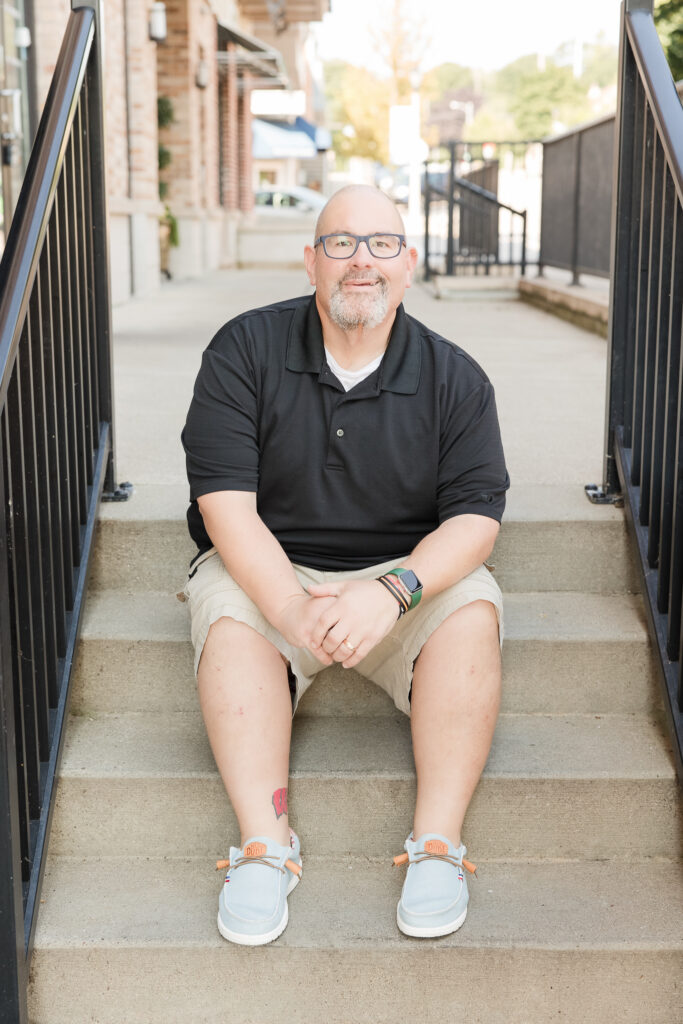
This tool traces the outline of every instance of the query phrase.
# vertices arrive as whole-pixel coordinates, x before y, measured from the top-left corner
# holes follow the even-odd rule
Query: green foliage
[[[158,150],[158,166],[160,171],[164,170],[170,163],[172,159],[171,151],[166,147],[159,143]]]
[[[683,0],[664,0],[657,4],[654,13],[655,22],[675,81],[683,80]]]
[[[173,104],[168,96],[158,96],[157,103],[158,128],[163,129],[169,127],[174,121],[174,115]]]
[[[584,68],[582,78],[587,87],[595,85],[603,89],[615,82],[618,74],[618,51],[616,47],[599,42],[593,44],[589,44],[584,47]]]
[[[165,210],[163,215],[160,219],[161,223],[166,225],[170,228],[169,235],[169,245],[176,248],[179,244],[179,232],[177,219],[171,211],[168,205],[165,205]]]
[[[515,94],[510,103],[510,110],[514,117],[516,126],[522,137],[528,139],[544,137],[553,133],[557,122],[567,125],[580,109],[582,114],[579,119],[589,119],[590,109],[584,103],[585,91],[580,82],[575,79],[570,68],[548,65],[545,71],[520,76]]]
[[[383,163],[388,162],[388,134],[390,95],[390,84],[385,80],[378,79],[365,69],[338,60],[325,64],[325,88],[328,104],[328,116],[332,127],[333,147],[338,157],[361,156]]]

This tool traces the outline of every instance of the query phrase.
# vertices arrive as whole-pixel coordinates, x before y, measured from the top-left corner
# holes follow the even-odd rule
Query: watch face
[[[415,574],[412,570],[407,570],[401,574],[401,581],[407,588],[410,593],[413,594],[417,591],[422,589],[422,585]]]

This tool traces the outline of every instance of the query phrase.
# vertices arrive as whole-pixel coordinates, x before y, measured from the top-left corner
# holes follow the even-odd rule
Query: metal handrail
[[[102,40],[103,0],[71,0],[72,10],[0,265],[0,1024],[24,1024],[27,1020],[27,981],[66,722],[74,657],[80,630],[99,503],[107,485],[114,492],[114,442],[111,332],[102,91]]]
[[[683,110],[654,25],[652,0],[623,0],[614,168],[610,299],[603,486],[586,488],[591,500],[602,502],[623,499],[636,557],[677,771],[683,780],[683,486],[683,120]]]
[[[448,206],[447,247],[444,255],[446,276],[452,274],[456,267],[464,262],[468,266],[483,266],[486,273],[490,272],[490,267],[497,264],[512,265],[517,263],[512,257],[513,234],[510,234],[510,259],[505,263],[500,258],[498,228],[496,223],[496,246],[495,259],[485,258],[472,258],[468,255],[464,261],[456,259],[454,228],[455,221],[454,214],[455,206],[472,216],[483,217],[482,204],[488,204],[490,217],[494,208],[499,212],[504,209],[513,217],[518,217],[522,220],[520,267],[523,276],[526,270],[527,213],[516,209],[501,201],[493,192],[455,174],[455,144],[451,143],[448,188],[441,188],[429,180],[429,161],[425,161],[424,194],[424,278],[428,281],[435,272],[429,258],[434,255],[430,249],[430,218],[432,201],[445,202]]]
[[[679,199],[683,204],[683,108],[665,55],[659,39],[652,15],[645,10],[628,11],[626,18],[626,29],[635,59],[662,145],[668,160]]]
[[[71,14],[58,59],[58,65],[65,72],[53,78],[30,158],[0,266],[0,408],[4,407],[9,379],[27,310],[30,292],[34,281],[40,252],[57,186],[57,182],[74,116],[94,35],[95,23],[94,10],[83,8]]]

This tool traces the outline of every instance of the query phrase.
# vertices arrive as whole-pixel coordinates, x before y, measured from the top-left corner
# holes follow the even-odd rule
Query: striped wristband
[[[398,616],[399,618],[409,610],[411,606],[411,601],[405,594],[396,582],[396,577],[389,574],[377,577],[377,581],[381,583],[394,597],[397,601],[399,605],[399,611]]]

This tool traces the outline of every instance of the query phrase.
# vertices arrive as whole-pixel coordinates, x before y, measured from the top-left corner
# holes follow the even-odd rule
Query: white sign
[[[252,90],[251,95],[251,112],[256,116],[304,116],[306,109],[306,93],[302,90],[277,90]]]
[[[420,114],[418,104],[390,106],[389,115],[389,141],[390,159],[393,164],[398,165],[410,164],[414,157],[415,149],[419,142]]]

